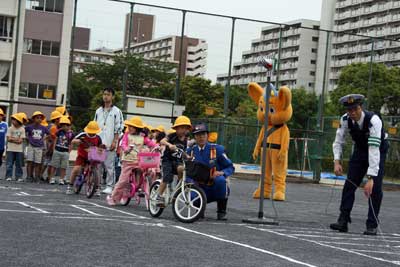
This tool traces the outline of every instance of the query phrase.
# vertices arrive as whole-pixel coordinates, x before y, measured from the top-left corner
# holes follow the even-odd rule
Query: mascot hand
[[[281,150],[280,150],[278,154],[278,160],[280,161],[284,161],[286,159],[287,155],[287,151]]]
[[[253,160],[256,160],[258,158],[260,151],[260,149],[255,149],[253,152],[252,157],[253,155]]]

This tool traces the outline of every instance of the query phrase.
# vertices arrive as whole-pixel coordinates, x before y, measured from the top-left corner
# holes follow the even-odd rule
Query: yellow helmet
[[[24,123],[24,119],[22,114],[21,113],[18,113],[14,114],[10,117],[16,120],[22,124]]]
[[[35,111],[32,116],[31,118],[33,119],[34,117],[38,116],[42,116],[43,120],[47,119],[46,118],[46,116],[40,111]]]
[[[25,123],[29,121],[27,114],[23,112],[20,112],[13,115],[17,115],[22,119],[22,123]]]
[[[63,116],[60,118],[60,122],[58,123],[62,124],[66,124],[70,125],[71,123],[70,118],[69,120],[68,116]]]
[[[43,119],[41,123],[42,126],[47,127],[48,126],[48,122],[45,120],[47,119]]]
[[[57,111],[62,115],[66,115],[66,107],[64,106],[58,106],[60,107],[56,107],[55,111]]]
[[[97,122],[95,121],[90,121],[84,129],[84,133],[85,132],[89,134],[97,134],[101,132],[101,130]]]
[[[175,121],[173,126],[171,127],[174,129],[179,126],[189,126],[190,128],[192,127],[190,119],[186,116],[179,116]]]
[[[213,143],[215,143],[217,141],[218,137],[218,133],[216,132],[209,132],[208,137],[208,142]]]
[[[158,125],[157,127],[152,129],[152,131],[166,132],[165,131],[165,130],[163,126],[164,125]]]
[[[142,121],[142,120],[139,116],[135,116],[129,119],[130,120],[125,120],[125,122],[124,122],[126,126],[132,126],[137,128],[141,128],[141,129],[145,127],[145,126]]]
[[[173,129],[169,129],[168,131],[167,129],[167,134],[171,134],[177,132]]]
[[[59,111],[55,110],[51,113],[50,119],[51,121],[61,118],[63,116]]]
[[[4,115],[4,111],[0,108],[0,115]]]
[[[144,128],[146,128],[150,131],[153,131],[154,129],[155,128],[150,125],[146,124],[144,124]]]

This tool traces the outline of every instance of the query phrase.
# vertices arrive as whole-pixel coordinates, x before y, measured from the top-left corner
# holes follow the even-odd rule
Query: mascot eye
[[[273,113],[271,114],[275,113],[275,108],[274,107],[270,107],[270,113]]]

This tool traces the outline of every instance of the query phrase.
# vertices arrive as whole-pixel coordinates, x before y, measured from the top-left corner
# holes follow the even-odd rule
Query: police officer
[[[208,203],[216,201],[217,203],[217,220],[226,220],[226,213],[229,189],[226,179],[234,173],[234,167],[232,162],[225,153],[223,146],[209,143],[208,140],[208,127],[202,123],[195,126],[192,132],[197,143],[188,149],[187,154],[194,156],[194,161],[198,161],[206,165],[211,168],[210,177],[210,181],[205,184],[200,183],[199,185],[204,191],[206,195]]]
[[[383,128],[383,123],[379,116],[371,112],[362,109],[362,104],[365,96],[358,94],[350,94],[339,99],[340,103],[346,108],[347,113],[342,116],[340,120],[340,126],[337,130],[335,140],[333,144],[334,164],[334,169],[335,175],[342,175],[343,170],[340,160],[342,156],[342,148],[345,143],[345,136],[347,132],[351,135],[353,142],[353,152],[350,159],[347,176],[342,193],[340,209],[340,214],[337,222],[330,225],[331,229],[346,233],[348,230],[348,223],[351,223],[350,215],[354,202],[355,192],[366,174],[368,180],[364,187],[364,193],[368,199],[369,206],[368,217],[366,225],[365,235],[377,235],[378,217],[383,194],[382,189],[382,182],[384,171],[384,164],[388,148],[388,143]]]

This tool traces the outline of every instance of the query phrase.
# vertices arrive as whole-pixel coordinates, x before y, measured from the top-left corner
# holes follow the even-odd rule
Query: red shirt
[[[92,137],[90,137],[87,133],[83,132],[79,134],[73,139],[80,139],[81,141],[83,140],[79,146],[77,152],[78,156],[87,159],[88,157],[88,152],[84,149],[87,149],[92,146],[100,147],[98,146],[102,145],[102,142],[100,136],[96,135]]]

